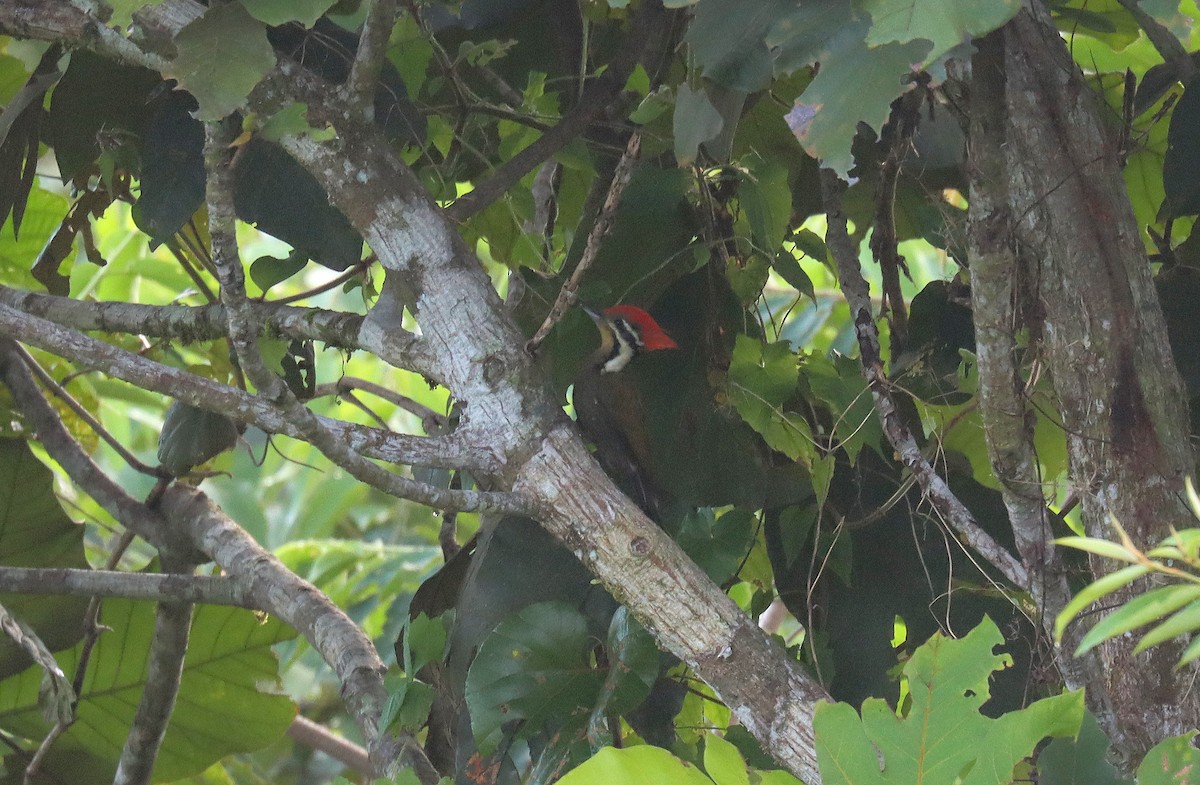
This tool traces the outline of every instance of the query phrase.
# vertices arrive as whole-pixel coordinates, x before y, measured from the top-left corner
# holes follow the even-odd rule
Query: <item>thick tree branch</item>
[[[1030,2],[998,33],[1003,36],[1002,64],[974,78],[997,80],[1005,111],[1001,149],[1014,248],[1038,266],[1030,277],[1038,315],[1044,322],[1042,348],[1047,358],[1067,442],[1071,481],[1080,494],[1083,524],[1091,536],[1110,536],[1113,517],[1142,547],[1194,522],[1182,498],[1183,479],[1195,472],[1195,459],[1189,442],[1187,396],[1174,364],[1150,268],[1120,166],[1118,145],[1104,124],[1102,104],[1073,61],[1044,5]],[[1189,688],[1198,670],[1174,668],[1180,649],[1170,643],[1134,656],[1134,641],[1121,636],[1101,647],[1102,671],[1118,721],[1109,736],[1130,770],[1155,742],[1187,731],[1200,713],[1200,692]],[[1128,601],[1138,589],[1134,585],[1111,597],[1117,603]],[[1112,568],[1097,558],[1091,566],[1098,576]]]
[[[256,606],[272,613],[296,629],[330,665],[343,685],[341,694],[350,713],[363,734],[378,775],[394,777],[397,763],[413,767],[426,785],[437,782],[438,776],[412,737],[396,738],[378,724],[387,696],[382,679],[386,668],[371,642],[354,621],[311,584],[290,572],[274,555],[264,549],[197,490],[176,483],[163,494],[162,509],[199,550],[207,554],[229,574],[244,585],[246,594]]]
[[[267,368],[258,350],[258,332],[253,323],[253,312],[245,295],[244,272],[234,231],[236,218],[233,202],[233,181],[230,150],[235,133],[232,124],[208,123],[206,127],[205,158],[208,172],[207,195],[210,234],[214,259],[221,282],[221,296],[229,323],[229,339],[243,371],[256,387],[300,432],[301,438],[317,447],[326,457],[359,480],[394,496],[445,510],[524,514],[532,509],[530,502],[515,494],[443,489],[394,474],[362,458],[298,400],[282,379]]]
[[[33,316],[37,316],[75,330],[137,335],[192,342],[227,338],[225,307],[219,304],[194,307],[177,305],[159,306],[119,302],[92,302],[20,290],[0,285],[0,303]],[[359,336],[363,322],[362,315],[251,301],[255,322],[264,337],[287,338],[318,341],[332,347],[349,350],[362,349]],[[403,330],[395,330],[391,340],[390,359],[393,365],[427,375],[435,374],[434,359],[419,337]]]
[[[231,606],[260,610],[251,601],[242,585],[230,577],[220,576],[138,573],[107,570],[95,570],[56,568],[27,568],[0,566],[0,592],[45,595],[99,596],[159,602],[184,602]]]
[[[42,319],[22,314],[0,304],[0,331],[23,342],[70,360],[85,368],[93,368],[142,388],[164,394],[196,407],[225,414],[235,421],[255,426],[266,432],[302,438],[301,430],[279,410],[258,396],[156,362]],[[495,468],[492,456],[484,451],[465,447],[463,439],[457,435],[425,438],[389,432],[323,417],[319,420],[352,449],[364,455],[399,464],[430,466],[440,468],[473,468],[481,471]]]
[[[763,749],[809,785],[820,785],[812,717],[817,700],[830,700],[824,688],[732,602],[674,542],[607,479],[572,429],[562,426],[551,431],[529,463],[517,486],[548,500],[544,526],[567,545],[622,603],[651,631],[662,647],[682,660],[711,687],[743,726],[762,743]]]
[[[1028,575],[1020,562],[986,533],[921,452],[913,435],[898,414],[881,358],[878,330],[872,312],[868,286],[859,267],[857,250],[849,235],[842,200],[846,185],[833,171],[822,169],[822,191],[828,217],[827,244],[837,265],[842,288],[847,298],[861,353],[861,364],[885,433],[905,466],[914,473],[924,493],[961,539],[1016,586],[1024,588],[1028,585]]]
[[[1013,221],[1005,175],[1004,145],[1006,117],[1003,68],[1003,33],[995,33],[980,41],[972,66],[973,73],[970,148],[971,197],[969,218],[970,270],[981,415],[992,469],[1004,487],[1003,496],[1016,546],[1031,580],[1027,588],[1038,610],[1038,623],[1053,640],[1055,619],[1070,600],[1071,592],[1060,555],[1053,543],[1038,457],[1035,450],[1026,386],[1020,370],[1016,332],[1029,326],[1022,317],[1022,309],[1031,309],[1028,299],[1033,278],[1028,264],[1022,264],[1013,234]],[[1071,629],[1067,641],[1056,649],[1056,660],[1068,688],[1087,687],[1088,703],[1107,732],[1117,730],[1104,680],[1094,678],[1103,672],[1095,654],[1077,659],[1072,655],[1083,632],[1078,625]]]

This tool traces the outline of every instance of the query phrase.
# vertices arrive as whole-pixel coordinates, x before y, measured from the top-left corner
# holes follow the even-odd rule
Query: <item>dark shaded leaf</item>
[[[341,84],[348,78],[358,43],[357,35],[326,19],[319,19],[310,31],[295,24],[282,25],[268,30],[267,36],[273,46],[279,51],[330,82]],[[375,97],[374,118],[391,143],[401,145],[419,145],[425,142],[427,124],[426,119],[409,98],[407,88],[396,67],[385,59],[379,78],[379,87]]]
[[[133,217],[139,228],[158,243],[169,241],[203,205],[205,193],[205,174],[203,160],[204,131],[202,123],[191,115],[197,107],[194,97],[176,90],[156,103],[156,110],[149,122],[141,147],[141,186],[139,199],[133,209]]]
[[[324,191],[310,173],[278,146],[259,139],[252,139],[245,147],[235,169],[234,203],[239,218],[288,243],[298,252],[331,269],[341,271],[359,261],[363,240],[342,214],[330,204]]]
[[[84,527],[75,523],[64,513],[54,492],[52,472],[33,455],[24,439],[2,438],[0,442],[0,564],[12,567],[88,569],[83,546]],[[73,645],[82,635],[82,617],[88,600],[80,597],[0,594],[0,602],[15,616],[31,626],[52,651]],[[8,636],[0,636],[0,678],[19,672],[31,664],[27,655],[16,646]]]
[[[147,69],[122,65],[81,49],[73,52],[66,72],[52,94],[48,122],[48,137],[55,154],[60,174],[65,182],[71,180],[90,166],[101,154],[101,137],[127,134],[140,139],[154,110],[150,102],[153,91],[162,84],[161,76]]]
[[[603,674],[588,663],[589,635],[587,621],[577,609],[563,602],[544,602],[529,606],[500,624],[483,643],[469,671],[466,684],[466,699],[471,712],[471,728],[481,749],[487,751],[498,743],[502,725],[517,720],[524,720],[534,729],[590,706],[603,682]]]
[[[239,435],[237,426],[225,415],[200,409],[178,401],[173,401],[166,414],[158,444],[158,459],[163,468],[174,475],[181,475],[211,459],[234,446]]]
[[[1163,182],[1165,197],[1161,212],[1165,216],[1178,217],[1200,213],[1200,180],[1194,174],[1200,170],[1200,78],[1194,78],[1187,86],[1172,112],[1168,133],[1168,145],[1163,164]]]
[[[1107,759],[1110,743],[1093,714],[1085,710],[1079,734],[1074,738],[1054,738],[1036,758],[1039,785],[1130,785],[1130,781],[1121,777]]]
[[[197,118],[204,121],[219,120],[243,106],[251,90],[276,64],[276,56],[267,38],[265,25],[250,15],[241,3],[231,3],[211,6],[197,19],[186,25],[174,38],[177,54],[164,71],[165,76],[176,79],[181,87],[191,93],[198,103]]]

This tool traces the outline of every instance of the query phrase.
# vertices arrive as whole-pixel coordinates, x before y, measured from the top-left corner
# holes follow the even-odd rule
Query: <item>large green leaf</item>
[[[577,709],[590,708],[603,682],[604,674],[594,668],[588,660],[589,636],[586,619],[573,607],[561,602],[544,602],[529,606],[498,625],[481,646],[467,676],[466,699],[471,712],[472,730],[482,750],[492,749],[499,742],[501,725],[522,719],[536,728],[547,722],[560,722]]]
[[[799,372],[795,356],[786,342],[764,345],[748,336],[738,335],[736,341],[728,375],[728,392],[730,400],[744,420],[774,449],[795,460],[802,459],[808,464],[817,457],[811,428],[801,415],[786,410],[784,405],[796,395]]]
[[[1200,183],[1194,175],[1200,165],[1200,85],[1200,79],[1192,79],[1173,109],[1167,138],[1168,144],[1163,165],[1163,184],[1166,194],[1163,210],[1167,215],[1175,217],[1200,213]]]
[[[278,683],[277,661],[270,647],[294,634],[277,619],[263,620],[249,610],[201,605],[194,618],[177,702],[153,773],[156,783],[196,774],[230,753],[259,749],[280,738],[296,714],[296,707],[288,697],[269,691]],[[48,775],[76,785],[110,783],[144,686],[148,652],[155,631],[153,604],[109,599],[103,605],[102,622],[106,627],[92,652],[77,711],[77,721],[56,742],[42,767]],[[49,729],[37,704],[41,671],[32,667],[0,685],[0,726],[9,734],[38,743]],[[81,650],[77,647],[57,656],[65,673],[75,673]]]
[[[44,568],[52,567],[84,569],[88,567],[83,548],[84,527],[76,524],[64,513],[54,492],[52,473],[33,454],[24,440],[3,437],[0,441],[0,565],[13,567]],[[0,602],[17,618],[30,625],[51,651],[73,645],[82,635],[82,620],[87,601],[80,597],[0,594]],[[28,668],[31,660],[6,635],[0,635],[0,678]]]
[[[1042,785],[1129,785],[1129,781],[1120,777],[1115,769],[1107,760],[1110,742],[1091,712],[1086,711],[1077,738],[1062,737],[1053,739],[1037,757],[1038,781]]]
[[[199,106],[196,116],[201,120],[219,120],[243,105],[251,90],[276,63],[276,57],[267,38],[265,25],[250,15],[241,3],[228,3],[210,7],[203,15],[180,30],[175,39],[178,54],[163,74],[178,80],[179,84],[196,98]]]
[[[937,57],[958,45],[997,28],[1012,18],[1020,7],[1018,0],[865,0],[863,6],[872,16],[872,26],[867,38],[868,44],[877,45],[893,42],[905,43],[925,38],[933,43],[932,57]]]
[[[559,780],[559,785],[657,785],[667,783],[674,785],[713,785],[713,781],[696,767],[674,756],[666,750],[649,746],[638,746],[626,749],[606,748]]]
[[[159,75],[147,69],[122,65],[82,49],[72,53],[70,65],[51,96],[49,119],[49,142],[53,147],[61,178],[68,180],[85,170],[101,154],[101,141],[140,135],[153,110],[147,103],[148,94],[163,81]]]
[[[1149,751],[1137,771],[1137,780],[1140,785],[1186,785],[1195,781],[1196,772],[1200,765],[1200,753],[1192,743],[1196,734],[1194,731],[1183,735],[1164,740]]]
[[[267,25],[277,26],[296,21],[307,27],[311,27],[337,0],[243,0],[243,4],[250,15]]]
[[[794,4],[788,0],[702,0],[696,5],[695,16],[687,34],[686,39],[703,71],[705,77],[725,86],[749,93],[761,90],[771,79],[773,68],[771,54],[764,39],[776,18]]]
[[[990,695],[989,676],[1010,663],[1009,656],[992,653],[1004,638],[988,618],[960,641],[936,635],[919,648],[903,669],[910,689],[911,707],[900,717],[885,701],[873,698],[864,701],[861,719],[849,704],[818,704],[815,720],[818,758],[824,783],[939,785],[960,782],[970,785],[1003,785],[1011,781],[1013,767],[1044,738],[1077,734],[1083,715],[1083,693],[1068,693],[1038,701],[1026,708],[991,719],[979,711]]]

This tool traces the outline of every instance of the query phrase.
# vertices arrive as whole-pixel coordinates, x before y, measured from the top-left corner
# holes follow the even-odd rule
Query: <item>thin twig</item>
[[[335,734],[328,728],[299,714],[286,731],[293,740],[310,748],[324,753],[368,779],[373,772],[368,755],[365,749],[349,740]]]
[[[57,355],[88,366],[147,390],[159,392],[196,407],[225,414],[238,422],[253,425],[269,433],[278,433],[301,439],[305,438],[301,429],[281,411],[259,396],[161,364],[45,320],[25,314],[0,304],[0,332]],[[399,464],[430,466],[436,468],[468,468],[485,471],[495,470],[491,456],[469,448],[453,436],[427,438],[395,433],[318,416],[322,426],[333,431],[348,447],[363,455]]]
[[[357,377],[343,376],[336,383],[317,385],[316,396],[333,395],[343,395],[352,390],[362,390],[389,402],[419,418],[427,434],[443,433],[448,425],[446,416],[408,397],[383,386]]]
[[[640,150],[641,136],[635,131],[630,137],[625,151],[615,169],[602,209],[589,234],[584,252],[570,278],[562,287],[555,302],[546,318],[535,334],[526,344],[526,351],[533,355],[553,328],[576,302],[578,287],[584,275],[598,255],[602,240],[613,224],[622,195],[632,176],[634,163]]]
[[[872,314],[868,287],[859,265],[857,250],[849,236],[847,218],[841,204],[846,185],[834,171],[825,169],[821,173],[823,197],[828,218],[827,244],[836,263],[859,343],[862,369],[886,435],[905,466],[916,475],[923,491],[962,540],[1019,588],[1028,588],[1028,574],[1020,562],[986,533],[921,452],[913,435],[898,414],[880,354],[879,333]]]
[[[15,350],[46,389],[56,396],[82,420],[129,465],[138,472],[157,477],[165,476],[159,470],[143,463],[118,440],[81,404],[68,392],[20,345],[15,345]]]
[[[268,301],[276,305],[285,305],[304,300],[334,289],[342,285],[367,271],[375,259],[374,254],[359,261],[332,279],[304,292]]]

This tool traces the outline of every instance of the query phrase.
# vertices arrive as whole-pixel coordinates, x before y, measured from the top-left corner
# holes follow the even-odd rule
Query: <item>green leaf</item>
[[[818,457],[809,425],[799,414],[785,411],[783,407],[796,393],[799,372],[795,356],[786,342],[766,344],[744,335],[737,335],[727,381],[729,398],[743,419],[767,441],[768,445],[795,460],[803,459],[806,465]]]
[[[959,45],[998,28],[1014,16],[1020,7],[1019,0],[864,0],[864,7],[872,16],[872,25],[867,37],[867,43],[873,46],[896,42],[901,44],[922,39],[932,41],[933,47],[926,63]]]
[[[432,686],[416,679],[403,679],[395,691],[390,694],[382,712],[380,723],[382,727],[389,728],[394,727],[404,732],[415,733],[427,722],[434,697],[434,692]]]
[[[242,106],[251,91],[276,64],[275,54],[266,37],[266,28],[263,23],[253,18],[241,3],[228,3],[209,7],[202,16],[184,27],[177,35],[175,41],[178,54],[165,70],[164,75],[177,80],[198,102],[197,118],[206,121],[219,120]]]
[[[1116,770],[1107,760],[1110,749],[1109,740],[1090,711],[1085,711],[1077,738],[1062,737],[1053,739],[1037,757],[1038,781],[1055,785],[1132,785],[1121,778]]]
[[[732,577],[754,543],[755,531],[755,518],[750,512],[740,509],[730,510],[714,521],[713,512],[706,507],[689,513],[684,519],[676,540],[688,556],[699,565],[714,582],[720,585]]]
[[[1171,113],[1167,139],[1168,144],[1163,164],[1163,186],[1165,190],[1165,199],[1162,208],[1166,214],[1176,217],[1200,213],[1200,182],[1193,176],[1200,164],[1200,85],[1200,79],[1193,78],[1186,87]]]
[[[1010,664],[1010,658],[992,652],[1004,639],[988,618],[959,641],[936,634],[918,649],[903,670],[910,688],[910,706],[900,719],[885,700],[870,698],[863,703],[861,720],[847,704],[818,704],[814,724],[819,765],[825,784],[950,783],[967,773],[963,785],[1008,783],[1013,767],[1045,737],[1073,735],[1078,731],[1083,713],[1083,693],[1069,693],[1037,701],[1029,707],[991,719],[979,711],[989,697],[989,678],[991,673]]]
[[[774,255],[771,267],[787,283],[801,293],[807,295],[810,299],[815,301],[816,295],[812,280],[800,265],[794,254],[784,248]]]
[[[879,450],[884,438],[881,425],[875,411],[873,399],[856,359],[843,355],[823,356],[813,353],[806,357],[803,364],[803,371],[813,394],[826,405],[833,420],[833,431],[837,446],[844,450],[852,463],[856,461],[863,447],[870,446]]]
[[[717,785],[750,785],[746,763],[735,746],[716,734],[711,733],[704,736],[704,769]]]
[[[308,257],[300,253],[294,251],[286,257],[262,256],[256,259],[250,266],[249,272],[251,279],[260,290],[264,293],[277,284],[287,280],[302,270],[309,261]]]
[[[624,749],[609,747],[605,748],[560,779],[558,785],[662,785],[667,782],[673,785],[713,785],[713,781],[694,766],[674,756],[666,750],[650,746],[637,746]]]
[[[1103,597],[1150,572],[1148,567],[1135,564],[1113,572],[1094,582],[1078,593],[1059,614],[1055,624],[1055,640],[1061,641],[1064,629],[1081,611]]]
[[[694,90],[686,83],[680,85],[677,91],[673,124],[675,144],[675,155],[679,165],[684,168],[695,162],[700,145],[720,134],[724,122],[719,112],[703,90]]]
[[[755,249],[772,260],[782,244],[787,231],[792,209],[791,192],[788,183],[788,171],[785,165],[777,161],[768,161],[757,155],[750,155],[742,162],[748,169],[738,188],[738,202],[745,212],[748,220]]]
[[[285,696],[269,691],[278,685],[278,664],[271,647],[295,634],[276,619],[263,620],[251,611],[231,607],[198,606],[194,617],[177,701],[155,768],[155,780],[168,781],[195,775],[228,754],[260,749],[280,739],[296,715],[296,706]],[[103,604],[102,623],[110,629],[100,636],[92,652],[77,711],[77,721],[56,742],[42,768],[47,776],[78,785],[110,784],[144,686],[147,655],[155,629],[153,604],[108,598]],[[33,667],[0,685],[0,726],[20,737],[39,739],[49,730],[36,703],[42,671]],[[78,646],[56,657],[65,673],[74,673],[80,660]]]
[[[307,115],[307,104],[300,102],[289,105],[271,116],[262,126],[258,133],[263,139],[274,142],[278,142],[284,137],[290,135],[306,135],[317,141],[326,141],[336,137],[336,131],[330,126],[320,129],[313,127],[309,122]]]
[[[242,0],[242,3],[251,16],[269,26],[280,26],[294,21],[300,23],[306,28],[311,28],[320,17],[333,6],[336,0]]]
[[[1186,635],[1200,629],[1200,600],[1196,600],[1144,635],[1133,650],[1134,654],[1145,651],[1149,648],[1179,635]]]
[[[1180,635],[1191,633],[1200,629],[1200,599],[1191,603],[1174,614],[1168,619],[1146,633],[1135,648],[1134,652],[1138,653],[1148,648]]]
[[[888,117],[891,103],[910,88],[906,82],[914,63],[924,62],[930,50],[929,41],[919,40],[903,44],[892,43],[871,47],[865,40],[869,25],[865,19],[859,19],[838,29],[833,39],[827,42],[828,58],[821,60],[821,70],[797,101],[788,122],[807,153],[844,176],[853,165],[851,145],[861,122],[876,130],[881,129]],[[854,101],[844,100],[847,95],[854,95]]]
[[[1133,563],[1137,562],[1135,555],[1129,552],[1124,546],[1104,539],[1088,537],[1071,536],[1055,539],[1056,544],[1077,549],[1103,557],[1121,561]]]
[[[789,0],[743,0],[733,3],[722,0],[702,0],[697,4],[694,17],[685,39],[705,77],[719,84],[747,93],[757,92],[765,87],[771,78],[773,68],[771,54],[764,39],[775,19],[793,5]]]
[[[48,122],[48,143],[52,146],[62,180],[68,181],[88,167],[100,156],[100,140],[141,135],[154,107],[147,102],[149,95],[162,81],[159,75],[147,69],[119,64],[83,49],[72,52],[70,64],[51,95]]]
[[[659,674],[659,652],[653,637],[629,612],[627,606],[621,606],[614,615],[610,625],[606,647],[610,664],[604,687],[604,704],[607,711],[619,714],[634,710],[645,699]]]
[[[40,568],[56,567],[82,569],[89,568],[83,546],[84,527],[75,523],[64,512],[54,490],[54,480],[51,471],[35,457],[24,439],[2,438],[0,445],[0,565],[11,567]],[[83,597],[0,594],[0,602],[14,616],[29,625],[52,651],[73,645],[81,636],[87,599]],[[30,659],[7,635],[0,635],[0,677],[8,676],[29,667]]]
[[[472,730],[482,751],[489,751],[499,742],[501,725],[514,720],[525,720],[533,727],[562,718],[580,708],[590,708],[603,681],[603,674],[591,667],[587,659],[589,640],[586,620],[573,606],[561,602],[544,602],[529,606],[499,624],[484,641],[469,670],[466,682],[466,699],[471,715]]]
[[[1095,625],[1080,642],[1076,651],[1076,657],[1103,642],[1124,633],[1163,618],[1189,603],[1200,598],[1200,587],[1188,584],[1168,586],[1153,590],[1132,598]]]
[[[1194,747],[1192,742],[1197,733],[1193,731],[1183,735],[1167,739],[1159,743],[1148,752],[1137,770],[1137,785],[1188,785],[1195,781],[1196,772],[1200,767],[1200,752]]]
[[[1182,654],[1179,661],[1178,666],[1181,667],[1190,663],[1200,657],[1200,636],[1196,636],[1186,648]]]
[[[204,410],[179,401],[173,401],[167,411],[159,438],[157,456],[162,467],[172,474],[178,476],[210,460],[235,445],[239,434],[235,423],[222,413]]]
[[[175,90],[158,103],[158,109],[150,120],[140,148],[141,174],[139,197],[132,214],[137,227],[158,242],[167,242],[181,229],[203,204],[206,185],[206,176],[203,161],[204,126],[190,114],[196,109],[196,101],[187,93]]]
[[[416,673],[428,663],[441,660],[445,653],[447,634],[445,623],[440,617],[431,619],[422,612],[409,621],[405,636],[405,641],[410,653],[404,664],[405,672]]]

